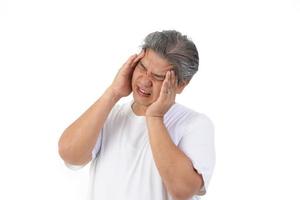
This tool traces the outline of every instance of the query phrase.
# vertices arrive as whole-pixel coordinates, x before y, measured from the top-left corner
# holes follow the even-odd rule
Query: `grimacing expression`
[[[147,49],[143,58],[137,64],[133,73],[132,80],[132,87],[134,102],[142,106],[148,106],[155,102],[159,96],[163,81],[164,81],[166,73],[174,67],[165,59],[160,56],[151,49]]]

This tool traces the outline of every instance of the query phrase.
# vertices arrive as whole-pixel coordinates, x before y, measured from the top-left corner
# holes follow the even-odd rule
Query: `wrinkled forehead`
[[[162,57],[158,54],[152,50],[151,49],[147,49],[145,53],[145,56],[140,60],[147,69],[152,71],[156,73],[165,73],[170,70],[174,68],[173,67],[166,59]]]

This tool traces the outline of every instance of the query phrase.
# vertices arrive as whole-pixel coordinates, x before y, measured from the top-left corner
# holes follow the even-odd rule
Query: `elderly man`
[[[85,112],[65,130],[59,141],[59,154],[68,166],[83,166],[91,161],[89,200],[175,200],[200,199],[199,195],[204,195],[213,171],[215,161],[214,142],[214,128],[212,123],[206,115],[201,114],[175,102],[176,95],[182,92],[198,69],[199,58],[196,47],[192,41],[177,31],[171,30],[151,33],[145,38],[141,53],[137,55],[132,55],[120,69],[114,80],[101,97]],[[133,100],[127,103],[116,104],[122,98],[132,93]]]

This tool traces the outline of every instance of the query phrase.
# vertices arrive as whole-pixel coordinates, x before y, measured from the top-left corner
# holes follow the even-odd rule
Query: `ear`
[[[182,81],[178,83],[176,87],[176,94],[180,94],[187,85],[188,85],[189,81]]]

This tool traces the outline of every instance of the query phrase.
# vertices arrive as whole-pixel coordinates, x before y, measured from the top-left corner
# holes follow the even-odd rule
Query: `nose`
[[[151,87],[152,86],[152,82],[151,79],[148,74],[144,74],[141,79],[140,83],[145,87]]]

